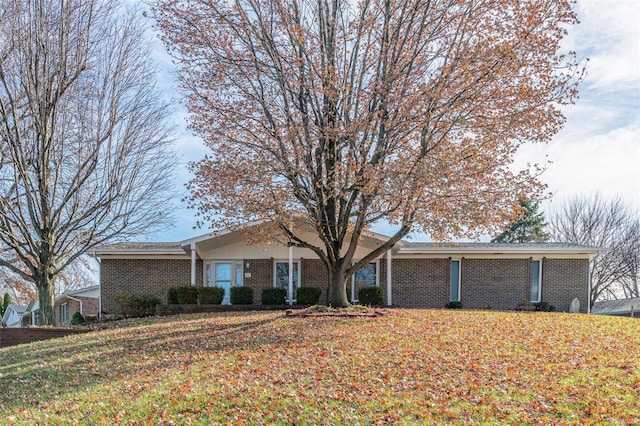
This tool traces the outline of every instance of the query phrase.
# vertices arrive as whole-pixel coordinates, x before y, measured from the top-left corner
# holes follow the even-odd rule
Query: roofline
[[[445,254],[449,253],[456,254],[491,254],[495,255],[512,254],[516,253],[521,254],[531,253],[532,254],[569,254],[596,255],[606,253],[606,249],[586,247],[519,247],[515,245],[511,247],[466,247],[460,246],[456,247],[448,245],[448,246],[415,248],[409,247],[401,247],[398,252],[398,255],[407,254]]]
[[[68,291],[65,292],[59,295],[54,299],[54,303],[60,301],[65,298],[69,298],[74,296],[80,293],[87,291],[95,290],[99,290],[101,286],[102,285],[98,284],[95,285],[79,289]]]
[[[253,221],[247,222],[237,227],[229,228],[225,228],[219,231],[214,231],[203,234],[184,240],[183,240],[178,243],[181,248],[181,250],[184,254],[184,248],[194,244],[214,238],[230,234],[242,228],[245,228],[262,224],[271,221],[268,219],[259,219]]]
[[[97,249],[91,250],[88,254],[93,257],[99,258],[113,256],[121,256],[144,255],[155,255],[159,256],[164,255],[185,255],[185,252],[180,246],[173,249],[169,248],[150,248],[142,249],[144,248],[126,249]]]
[[[243,229],[263,224],[271,221],[271,219],[257,219],[259,220],[250,221],[237,226],[238,227],[226,228],[219,231],[213,231],[178,242],[180,246],[185,249],[191,245],[214,238],[224,236]],[[387,241],[392,237],[369,230],[362,232],[362,236],[382,241]],[[396,242],[395,246],[400,247],[404,245],[403,240]]]

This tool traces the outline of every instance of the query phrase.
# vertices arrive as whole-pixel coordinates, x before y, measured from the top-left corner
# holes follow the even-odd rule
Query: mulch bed
[[[315,317],[379,317],[388,314],[388,311],[381,309],[362,307],[334,308],[323,306],[317,306],[299,310],[290,309],[285,311],[285,316],[290,317],[298,317],[302,318]]]

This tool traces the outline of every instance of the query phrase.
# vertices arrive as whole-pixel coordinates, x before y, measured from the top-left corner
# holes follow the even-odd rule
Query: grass
[[[124,322],[116,328],[0,350],[0,410],[3,424],[306,424],[640,424],[640,320],[565,314],[428,310],[395,310],[376,318],[343,317],[291,318],[276,312],[185,315]]]

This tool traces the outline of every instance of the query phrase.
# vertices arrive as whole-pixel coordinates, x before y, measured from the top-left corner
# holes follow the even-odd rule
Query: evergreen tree
[[[518,220],[512,223],[507,230],[502,233],[491,240],[494,243],[522,243],[547,241],[551,236],[545,230],[546,224],[543,213],[538,211],[539,203],[531,200],[521,200],[520,204],[523,209],[523,216]]]
[[[0,304],[0,317],[2,317],[7,309],[9,305],[11,302],[11,298],[8,292],[4,294],[3,302],[4,303]]]

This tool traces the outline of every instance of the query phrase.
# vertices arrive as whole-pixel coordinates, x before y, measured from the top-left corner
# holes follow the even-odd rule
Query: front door
[[[224,289],[225,291],[223,299],[222,304],[230,304],[230,292],[233,281],[233,263],[229,262],[215,262],[215,286],[219,287]]]

